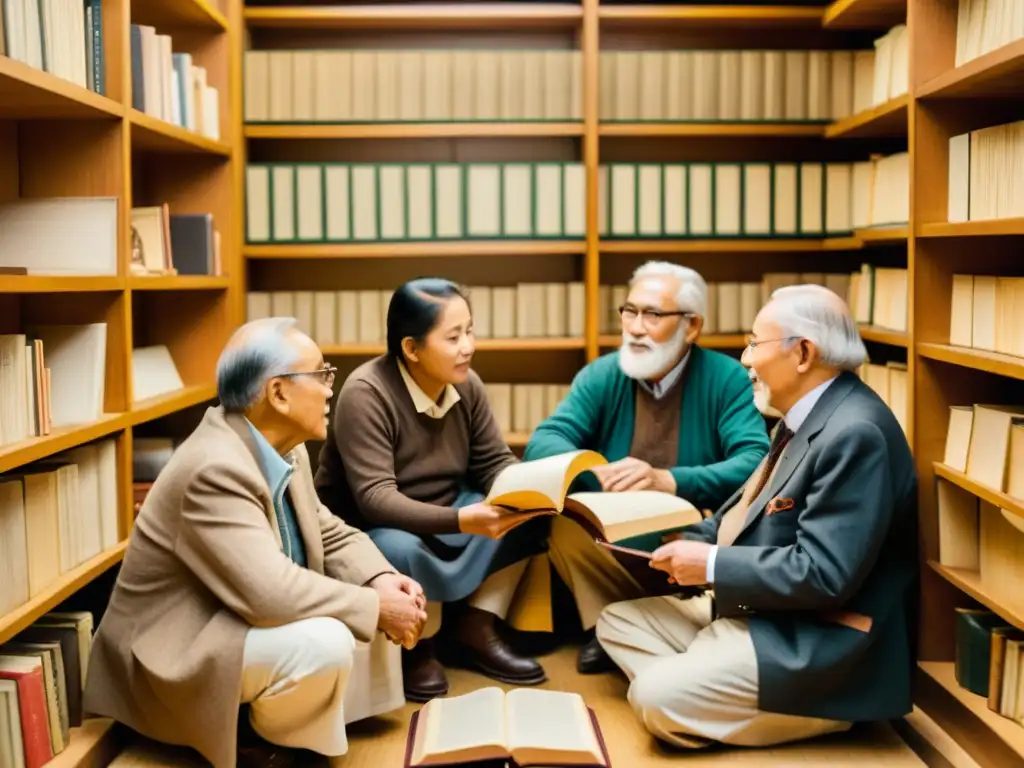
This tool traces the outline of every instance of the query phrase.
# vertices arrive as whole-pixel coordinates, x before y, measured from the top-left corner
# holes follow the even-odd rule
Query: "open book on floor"
[[[608,462],[598,452],[579,450],[535,460],[515,463],[503,469],[495,480],[485,501],[489,504],[517,512],[543,510],[572,519],[584,529],[591,538],[607,549],[649,595],[675,594],[692,591],[669,583],[666,573],[649,568],[650,552],[615,545],[615,543],[649,534],[673,530],[699,522],[704,518],[693,504],[673,494],[652,490],[613,492],[583,492],[568,494],[568,490],[578,475]]]
[[[596,717],[579,694],[536,689],[519,688],[506,693],[498,687],[486,687],[464,695],[431,700],[412,716],[407,743],[405,768],[478,764],[486,761],[509,762],[521,768],[532,766],[584,766],[596,768],[612,768]]]

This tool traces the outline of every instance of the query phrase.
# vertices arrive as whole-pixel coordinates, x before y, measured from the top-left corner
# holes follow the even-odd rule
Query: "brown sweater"
[[[505,442],[494,417],[481,380],[473,370],[465,383],[455,385],[461,399],[439,420],[417,412],[395,361],[387,355],[365,362],[348,377],[341,388],[320,457],[315,483],[322,504],[356,528],[390,527],[418,533],[458,532],[457,510],[452,505],[464,483],[486,494],[500,470],[517,460]]]

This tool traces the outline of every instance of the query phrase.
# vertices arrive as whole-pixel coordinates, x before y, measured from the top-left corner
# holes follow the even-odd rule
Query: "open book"
[[[408,738],[405,767],[448,766],[492,760],[508,760],[519,766],[592,766],[596,768],[610,768],[610,762],[596,718],[579,694],[544,690],[519,688],[506,693],[498,687],[486,687],[460,696],[431,700],[413,715]]]
[[[567,495],[571,483],[583,472],[608,463],[604,457],[594,451],[580,450],[531,461],[519,462],[508,466],[497,476],[485,501],[490,504],[513,511],[549,510],[551,514],[564,514],[582,524],[594,538],[614,542],[640,535],[680,527],[699,522],[702,518],[696,507],[684,499],[671,494],[652,490],[617,492],[583,492]]]

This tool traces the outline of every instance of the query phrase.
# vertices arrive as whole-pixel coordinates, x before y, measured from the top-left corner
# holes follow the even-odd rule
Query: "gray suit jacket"
[[[759,707],[765,711],[852,721],[888,719],[905,715],[912,710],[911,684],[914,662],[911,630],[918,574],[917,541],[917,477],[908,441],[890,410],[855,374],[843,373],[827,388],[787,447],[770,484],[752,501],[743,527],[732,546],[722,547],[716,555],[714,588],[718,617],[748,617],[759,668]],[[685,537],[714,544],[722,515],[738,500],[736,495],[708,519],[685,530]]]

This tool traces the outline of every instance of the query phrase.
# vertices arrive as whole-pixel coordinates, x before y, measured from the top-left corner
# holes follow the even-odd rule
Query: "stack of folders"
[[[585,172],[582,163],[375,163],[250,164],[247,169],[247,240],[251,243],[287,242],[410,241],[511,238],[582,238],[585,234]]]

